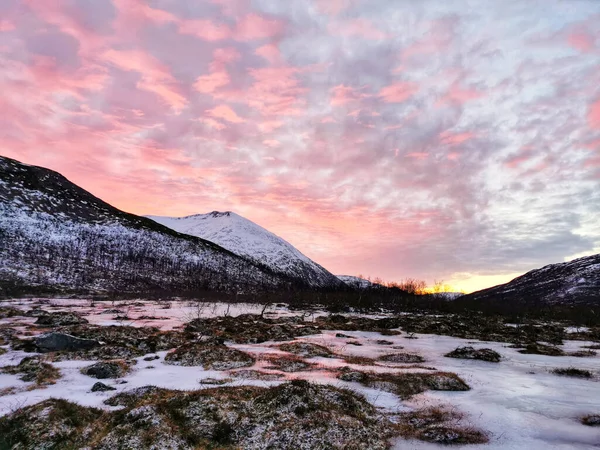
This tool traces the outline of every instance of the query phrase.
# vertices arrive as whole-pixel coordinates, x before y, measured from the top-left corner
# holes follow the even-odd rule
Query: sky
[[[235,211],[281,236],[333,273],[377,277],[390,282],[410,278],[440,281],[467,292],[504,282],[528,270],[600,251],[600,2],[596,0],[147,0],[1,0],[0,9],[0,155],[51,168],[114,206],[138,214],[179,216],[214,211]]]

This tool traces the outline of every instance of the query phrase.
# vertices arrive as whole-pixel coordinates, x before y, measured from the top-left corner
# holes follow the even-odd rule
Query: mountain
[[[119,292],[144,292],[155,291],[176,293],[218,290],[236,291],[285,289],[300,286],[298,281],[274,272],[267,267],[239,256],[213,243],[200,238],[179,233],[152,220],[124,212],[99,199],[52,170],[28,165],[6,157],[0,157],[0,293],[34,291]]]
[[[298,280],[312,287],[321,288],[337,288],[345,285],[325,269],[304,255],[285,240],[253,222],[233,212],[215,212],[193,215],[179,218],[155,216],[146,216],[151,219],[178,232],[198,237],[213,242],[237,255],[248,258],[255,262],[266,266],[273,271]]]
[[[362,289],[374,287],[376,284],[366,279],[357,276],[345,275],[337,275],[338,280],[339,279],[350,287]]]
[[[580,258],[567,262],[548,265],[539,269],[533,270],[505,284],[482,290],[460,297],[461,301],[475,300],[486,301],[516,302],[533,305],[550,304],[559,304],[580,305],[591,304],[600,305],[600,254]]]

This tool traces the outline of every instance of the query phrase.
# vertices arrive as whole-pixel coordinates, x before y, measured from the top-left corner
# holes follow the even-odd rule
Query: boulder
[[[67,350],[67,351],[88,350],[100,346],[100,342],[96,340],[90,339],[79,338],[68,334],[56,332],[51,332],[36,337],[34,341],[39,351],[44,352],[51,352]]]
[[[106,362],[102,361],[89,366],[82,369],[81,372],[86,375],[99,379],[117,378],[125,374],[129,366],[123,361],[110,361]]]
[[[94,392],[98,392],[113,391],[117,389],[115,388],[107,385],[101,382],[97,382],[92,386],[91,391]]]
[[[491,349],[486,348],[480,349],[476,349],[470,346],[460,347],[445,355],[447,357],[463,359],[472,359],[498,363],[501,359],[501,355],[495,351]]]

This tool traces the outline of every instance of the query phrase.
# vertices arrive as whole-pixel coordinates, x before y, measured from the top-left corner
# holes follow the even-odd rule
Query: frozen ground
[[[329,330],[319,334],[296,339],[325,346],[340,356],[350,355],[372,358],[396,351],[420,354],[426,361],[421,365],[459,374],[472,388],[466,392],[424,392],[404,402],[392,394],[351,382],[343,382],[336,378],[336,369],[348,365],[359,370],[386,371],[427,371],[423,368],[409,368],[405,365],[377,363],[370,366],[349,364],[339,358],[312,358],[308,361],[318,364],[315,370],[286,373],[264,368],[270,364],[264,358],[265,354],[287,355],[277,347],[283,342],[266,342],[259,344],[227,344],[256,356],[257,363],[251,368],[281,374],[281,380],[297,378],[349,388],[364,394],[371,403],[389,412],[403,411],[436,405],[447,406],[466,414],[466,422],[489,433],[490,443],[467,446],[473,449],[600,449],[600,428],[583,426],[579,420],[583,415],[600,413],[600,357],[551,356],[523,354],[503,343],[475,341],[436,335],[415,335],[415,339],[407,339],[405,334],[387,337],[375,332]],[[172,389],[198,389],[212,387],[199,383],[205,379],[229,379],[233,374],[226,371],[209,371],[196,367],[186,367],[163,364],[166,351],[157,353],[160,359],[149,361],[139,357],[131,373],[117,380],[101,380],[118,390],[110,392],[89,392],[96,380],[80,373],[81,368],[94,363],[90,361],[67,361],[52,363],[61,370],[62,378],[58,382],[43,389],[23,390],[32,384],[19,380],[17,375],[0,374],[0,390],[15,387],[17,392],[0,397],[0,415],[51,397],[73,400],[83,405],[107,408],[102,402],[116,393],[149,384]],[[168,309],[156,302],[95,302],[68,299],[39,304],[45,311],[72,310],[82,314],[93,324],[109,325],[157,326],[163,329],[173,329],[196,317],[260,312],[260,306],[244,305],[212,305],[199,307],[188,302],[171,302]],[[464,345],[495,350],[503,356],[500,363],[447,358],[444,354]],[[16,328],[21,335],[31,335],[34,318],[15,317],[0,320],[0,326]],[[560,376],[550,373],[551,369],[571,366],[592,371],[595,376],[590,380]],[[0,356],[0,367],[18,364],[22,358],[33,354],[11,350],[5,345],[7,352]],[[424,449],[443,448],[439,445],[398,439],[393,449]],[[581,341],[564,341],[563,351],[575,351],[593,343]],[[267,386],[281,382],[234,379],[225,385],[253,384]],[[3,304],[26,310],[37,304],[38,300],[21,300]],[[274,315],[299,315],[282,307],[271,309]],[[157,320],[139,320],[142,315],[162,318]],[[133,322],[114,318],[118,315],[131,317]],[[381,339],[392,342],[387,344],[376,343]],[[350,337],[335,337],[338,332]],[[105,312],[117,309],[123,313]],[[312,314],[305,317],[312,321]]]

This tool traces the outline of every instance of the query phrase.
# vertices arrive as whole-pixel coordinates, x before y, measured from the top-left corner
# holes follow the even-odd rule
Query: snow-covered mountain
[[[313,287],[328,288],[336,288],[344,285],[335,276],[303,254],[296,248],[280,237],[251,221],[233,212],[215,212],[193,215],[179,218],[155,216],[146,216],[151,219],[178,232],[198,237],[213,242],[237,255],[246,257],[269,268],[274,271],[302,281]]]
[[[375,286],[375,284],[368,280],[357,276],[345,275],[337,275],[337,278],[349,286],[353,288],[365,289]]]
[[[194,236],[178,233],[149,219],[120,211],[69,181],[58,173],[48,169],[24,164],[10,158],[0,157],[0,295],[30,291],[153,292],[157,291],[169,293],[198,292],[205,290],[269,290],[302,287],[299,282],[235,254],[213,243]]]
[[[588,304],[600,305],[600,254],[580,258],[567,262],[548,265],[539,269],[533,270],[505,284],[479,291],[463,296],[460,300],[485,300],[507,302],[519,302],[523,304]]]

